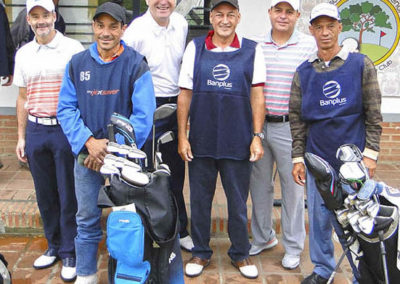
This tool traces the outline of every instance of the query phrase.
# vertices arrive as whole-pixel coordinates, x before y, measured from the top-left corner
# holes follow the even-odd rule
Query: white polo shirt
[[[35,39],[25,45],[18,50],[15,57],[14,84],[19,87],[27,87],[27,101],[24,108],[31,114],[38,117],[55,117],[57,111],[58,97],[66,65],[74,54],[84,50],[83,46],[76,40],[68,38],[57,31],[55,36],[51,42],[45,45],[38,44]]]
[[[171,13],[168,27],[161,27],[153,18],[149,10],[144,15],[134,20],[125,31],[123,38],[127,45],[132,47],[137,51],[146,57],[152,75],[156,97],[166,97],[177,96],[179,93],[178,81],[180,66],[185,48],[188,25],[183,16],[175,12]]]
[[[195,45],[192,40],[188,45],[185,51],[183,58],[181,70],[179,78],[179,87],[192,90],[193,88],[193,78],[195,57],[196,49]],[[260,44],[257,44],[255,52],[253,73],[252,86],[263,86],[265,81],[266,73],[263,53]],[[242,37],[238,36],[235,37],[233,44],[223,49],[219,47],[213,46],[209,44],[209,37],[213,34],[210,32],[206,40],[205,48],[213,52],[229,52],[234,51],[241,47],[242,43]]]

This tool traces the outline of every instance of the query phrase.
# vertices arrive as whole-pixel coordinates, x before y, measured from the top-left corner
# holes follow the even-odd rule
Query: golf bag
[[[400,191],[390,188],[383,184],[368,179],[368,174],[360,175],[358,170],[363,168],[361,160],[348,162],[360,164],[347,165],[342,168],[351,170],[343,173],[341,168],[338,175],[334,169],[324,160],[320,157],[311,153],[305,153],[305,163],[309,172],[314,176],[318,190],[327,208],[335,213],[336,219],[343,229],[347,244],[346,250],[351,251],[353,261],[357,267],[360,277],[357,281],[362,284],[383,283],[398,283],[400,276],[400,261],[398,262],[400,240],[398,232],[399,219]],[[329,280],[333,280],[334,272]],[[348,178],[352,175],[358,178]]]
[[[137,149],[134,130],[128,118],[115,113],[111,116],[111,123],[108,127],[109,139],[107,150],[112,154],[107,154],[104,159],[104,163],[99,172],[110,179],[109,185],[102,187],[99,192],[98,201],[98,206],[102,208],[109,207],[114,208],[107,219],[107,247],[110,254],[108,268],[109,283],[116,284],[141,283],[156,284],[183,283],[182,262],[178,236],[178,209],[175,199],[170,190],[170,172],[165,169],[161,169],[153,172],[145,172],[142,162],[147,158],[145,153]],[[117,133],[123,136],[126,144],[122,145],[115,142],[115,137]]]
[[[5,258],[1,253],[0,256],[0,284],[8,284],[12,283],[11,279],[11,275],[8,269],[7,268],[8,264]]]

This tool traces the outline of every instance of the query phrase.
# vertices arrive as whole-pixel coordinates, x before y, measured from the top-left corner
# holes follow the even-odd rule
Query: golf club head
[[[361,214],[360,213],[356,211],[356,213],[352,214],[348,213],[348,219],[351,226],[355,232],[359,233],[361,231],[358,224],[358,220],[361,216]]]
[[[364,203],[359,203],[356,207],[361,213],[365,215],[369,213],[367,213],[367,208],[373,205],[374,203],[374,201],[373,200],[370,200],[366,201],[362,202]]]
[[[149,178],[147,174],[140,172],[138,172],[135,168],[128,166],[124,166],[121,171],[121,175],[124,180],[129,183],[136,186],[143,186],[148,184],[149,182]]]
[[[128,144],[131,145],[135,145],[136,147],[136,139],[134,129],[129,119],[126,117],[120,114],[114,112],[111,116],[110,120],[111,122],[114,126],[115,130],[123,136]]]
[[[164,104],[160,106],[155,110],[153,118],[154,121],[166,118],[171,115],[175,112],[177,108],[177,104],[170,103],[168,104]]]
[[[124,161],[124,167],[126,166],[131,167],[136,169],[136,171],[140,171],[138,172],[142,171],[142,167],[134,162],[132,161],[130,161],[126,159]]]
[[[361,164],[357,162],[345,162],[340,168],[339,172],[339,176],[342,182],[352,185],[352,183],[363,184],[367,178],[367,177]]]
[[[115,175],[120,175],[120,172],[118,168],[112,165],[106,164],[104,164],[100,169],[100,173],[103,175],[112,175],[117,174]]]
[[[376,183],[374,180],[370,179],[367,179],[357,194],[357,198],[361,200],[369,200],[371,197],[376,191]]]
[[[157,145],[165,144],[174,140],[175,138],[175,136],[173,132],[172,131],[168,131],[164,133],[158,138],[157,143]]]
[[[336,158],[339,160],[343,162],[358,162],[362,161],[363,157],[363,156],[360,150],[356,145],[352,144],[344,144],[339,147],[336,153]]]
[[[103,161],[104,165],[106,165],[115,166],[117,162],[116,162],[118,157],[112,154],[108,154],[104,157]]]
[[[130,148],[130,149],[128,153],[128,157],[131,159],[145,159],[147,157],[145,152],[142,151],[136,148]]]
[[[120,149],[120,144],[119,144],[115,142],[108,142],[107,147],[107,151],[111,153],[119,153]]]
[[[170,176],[170,171],[169,171],[166,169],[160,168],[162,169],[158,169],[153,172],[152,175],[157,176]]]
[[[346,227],[349,223],[348,221],[348,217],[349,209],[345,208],[346,209],[336,210],[335,211],[336,217],[338,221],[342,226],[342,227]]]
[[[364,234],[368,235],[372,233],[374,229],[374,218],[373,218],[369,216],[363,216],[358,219],[358,225],[360,229]]]
[[[170,169],[168,165],[163,163],[160,163],[157,168],[157,170],[159,170],[163,169],[169,172],[170,173],[171,173]]]
[[[366,210],[368,215],[373,218],[375,218],[378,214],[380,210],[380,205],[378,203],[374,202],[372,202],[374,203],[369,206],[368,206]]]

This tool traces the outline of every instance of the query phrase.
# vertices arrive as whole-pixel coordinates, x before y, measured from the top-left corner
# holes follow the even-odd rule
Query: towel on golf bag
[[[134,203],[137,211],[141,218],[146,231],[144,245],[144,260],[148,260],[151,265],[151,269],[150,274],[146,283],[155,283],[159,284],[166,283],[170,283],[170,279],[174,278],[174,275],[170,275],[171,265],[176,265],[176,262],[171,261],[171,256],[181,252],[179,251],[173,252],[174,242],[177,242],[178,222],[178,215],[176,202],[170,190],[169,177],[160,175],[152,175],[149,184],[142,187],[134,186],[126,183],[117,176],[113,176],[110,181],[110,185],[102,187],[99,193],[98,202],[98,207],[107,207],[120,206]],[[114,284],[114,276],[116,272],[117,261],[112,257],[109,258],[109,282]],[[179,280],[172,283],[181,283]]]
[[[341,185],[336,172],[330,164],[320,157],[312,153],[306,152],[305,155],[305,163],[308,169],[314,177],[316,182],[317,188],[324,202],[326,207],[330,210],[338,209],[342,206],[343,202],[343,196],[342,192]]]
[[[107,222],[107,246],[111,257],[118,260],[115,274],[114,275],[114,282],[120,284],[139,283],[144,284],[148,277],[150,272],[150,264],[148,261],[144,261],[144,239],[145,231],[140,217],[137,213],[130,211],[115,211],[110,213]]]

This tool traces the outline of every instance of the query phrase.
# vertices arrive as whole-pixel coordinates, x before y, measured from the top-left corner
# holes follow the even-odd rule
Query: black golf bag
[[[8,264],[5,258],[1,253],[0,256],[0,284],[8,284],[12,283],[11,279],[11,275],[8,269],[7,268]]]
[[[115,279],[133,280],[125,283],[170,283],[170,269],[171,257],[181,252],[173,252],[173,247],[177,237],[178,225],[176,201],[169,189],[169,176],[161,175],[151,174],[150,183],[141,187],[130,185],[117,176],[112,176],[109,186],[103,186],[99,193],[98,204],[101,208],[125,205],[134,203],[137,213],[140,217],[139,223],[143,224],[145,229],[143,233],[143,239],[141,243],[137,241],[142,237],[133,235],[137,233],[126,232],[126,226],[119,228],[117,223],[110,222],[110,216],[108,223],[113,223],[117,225],[109,224],[106,226],[114,231],[119,238],[112,240],[113,236],[108,235],[107,244],[110,252],[109,265],[109,283],[115,283]],[[125,267],[123,271],[129,271],[129,273],[122,273],[118,274],[118,262],[122,259],[126,262],[130,262],[135,256],[139,257],[143,256],[143,259],[135,259],[140,265],[138,266],[131,263],[131,267]],[[139,256],[135,254],[138,250],[143,252]],[[148,279],[144,282],[139,282],[143,277]],[[117,248],[115,253],[111,251],[113,247]],[[121,243],[121,235],[124,235],[123,240]],[[130,248],[134,249],[135,253],[131,252]]]
[[[357,281],[362,284],[393,283],[399,283],[400,279],[400,260],[398,265],[399,250],[398,250],[400,242],[398,233],[399,217],[400,191],[387,187],[384,190],[376,188],[370,199],[363,199],[356,193],[360,192],[360,187],[354,187],[355,189],[349,192],[346,182],[340,172],[340,178],[332,167],[324,160],[320,157],[311,153],[305,153],[305,163],[309,172],[314,176],[318,190],[327,208],[335,213],[336,219],[341,226],[348,241],[347,247],[351,252],[353,260],[358,269],[360,277]],[[361,223],[356,223],[350,216],[360,214],[358,217],[371,218],[367,212],[368,200],[371,208],[374,202],[379,205],[379,209],[375,211],[373,226],[367,234],[364,230],[360,229]],[[361,182],[365,185],[365,179]],[[351,161],[353,164],[358,162]]]

